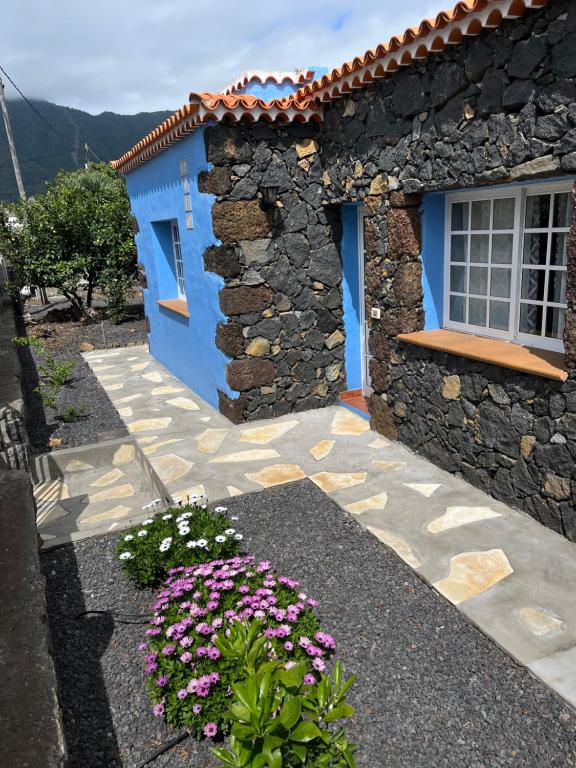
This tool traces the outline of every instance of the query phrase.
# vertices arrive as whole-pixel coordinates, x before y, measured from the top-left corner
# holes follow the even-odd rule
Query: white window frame
[[[173,254],[178,298],[186,299],[184,273],[184,268],[182,254],[181,242],[178,223],[175,219],[170,222],[170,226]]]
[[[519,326],[524,229],[526,198],[533,195],[572,192],[574,179],[564,181],[471,190],[446,194],[445,216],[444,273],[443,327],[479,336],[506,340],[533,347],[563,352],[564,348],[563,340],[520,333]],[[478,201],[487,199],[494,200],[500,198],[515,198],[514,230],[466,230],[468,234],[490,234],[490,247],[493,234],[504,233],[513,234],[513,245],[511,273],[509,325],[508,330],[498,330],[450,320],[450,265],[469,265],[470,237],[468,237],[468,259],[464,262],[451,262],[451,207],[453,203]],[[547,300],[549,268],[546,268],[546,275],[543,305],[545,310],[547,306],[564,306]],[[546,232],[561,231],[565,228],[554,228],[549,225],[539,231]],[[548,263],[552,237],[548,237]],[[489,293],[482,297],[490,301]],[[475,295],[465,292],[465,296]],[[487,303],[487,314],[490,307]]]

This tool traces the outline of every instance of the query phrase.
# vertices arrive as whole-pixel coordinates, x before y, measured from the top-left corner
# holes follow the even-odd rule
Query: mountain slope
[[[71,170],[82,166],[85,161],[84,141],[104,162],[117,158],[141,138],[165,119],[171,112],[167,111],[124,115],[107,112],[95,116],[79,110],[53,104],[49,102],[31,100],[34,105],[58,133],[50,129],[23,100],[8,101],[8,109],[27,196],[44,192],[44,182],[52,180],[60,169]],[[3,124],[0,117],[0,200],[16,200],[18,196],[8,145]]]

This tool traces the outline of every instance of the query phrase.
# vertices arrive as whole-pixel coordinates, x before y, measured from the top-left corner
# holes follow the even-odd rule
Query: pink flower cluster
[[[325,667],[324,659],[335,646],[333,638],[326,633],[312,629],[317,622],[309,611],[317,602],[298,590],[301,586],[296,580],[276,575],[269,561],[257,562],[255,558],[238,556],[227,560],[218,560],[194,566],[173,568],[153,606],[155,613],[146,632],[148,642],[139,647],[145,654],[145,671],[150,677],[152,697],[157,702],[153,709],[155,715],[168,717],[170,722],[211,732],[224,717],[228,704],[222,705],[223,698],[231,695],[231,685],[242,676],[243,670],[230,669],[230,665],[219,666],[221,653],[217,645],[218,638],[229,635],[232,623],[257,618],[263,622],[263,633],[269,641],[265,647],[270,658],[284,658],[293,663],[297,660],[310,659],[310,670],[306,679],[309,684],[315,682],[313,671],[322,672]],[[217,688],[220,696],[210,697]],[[306,636],[306,632],[313,634],[314,640]],[[190,710],[196,719],[190,721]]]

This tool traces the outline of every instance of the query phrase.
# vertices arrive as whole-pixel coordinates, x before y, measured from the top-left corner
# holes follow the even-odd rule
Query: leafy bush
[[[169,569],[182,565],[194,565],[216,557],[232,557],[238,552],[242,535],[235,530],[230,519],[225,515],[226,507],[217,507],[214,512],[209,511],[204,504],[194,502],[188,505],[159,512],[122,536],[117,545],[117,555],[126,574],[141,587],[157,586],[167,576]]]
[[[70,422],[75,420],[86,413],[86,406],[78,408],[72,407],[62,410],[58,410],[58,396],[63,386],[68,383],[76,363],[71,360],[58,361],[53,354],[47,351],[42,340],[33,336],[28,337],[13,337],[12,341],[16,346],[33,348],[37,350],[37,354],[42,358],[43,362],[37,366],[43,381],[34,390],[40,397],[45,408],[50,408],[56,411],[59,419],[65,422]]]
[[[335,646],[333,637],[320,631],[319,622],[312,611],[315,601],[299,590],[299,582],[276,574],[268,561],[257,562],[253,556],[208,562],[196,567],[179,567],[172,570],[153,607],[155,614],[147,631],[147,642],[140,647],[145,654],[145,667],[154,713],[165,718],[172,725],[186,727],[198,738],[228,731],[231,720],[229,709],[232,685],[242,681],[261,649],[272,659],[291,665],[302,662],[306,671],[305,682],[310,685],[316,681],[314,673],[324,671],[326,658]],[[259,619],[250,631],[257,634],[248,650],[242,622]]]
[[[230,749],[216,748],[211,750],[226,768],[297,768],[355,768],[354,756],[355,746],[349,743],[342,728],[335,729],[332,724],[354,714],[354,708],[346,704],[345,696],[354,679],[343,680],[341,663],[336,662],[333,679],[322,673],[319,683],[306,683],[306,664],[300,663],[288,669],[278,662],[269,662],[263,664],[241,683],[233,685],[234,701],[230,709],[233,720],[230,738]]]
[[[137,263],[132,213],[124,181],[107,163],[91,164],[85,169],[59,173],[53,183],[47,184],[46,192],[14,207],[19,226],[14,226],[9,217],[0,211],[0,249],[10,262],[14,277],[14,285],[18,288],[28,285],[56,287],[66,296],[76,310],[81,310],[85,302],[79,286],[87,285],[85,304],[90,308],[94,289],[99,285],[116,306],[121,299],[120,292],[133,282],[137,274]]]

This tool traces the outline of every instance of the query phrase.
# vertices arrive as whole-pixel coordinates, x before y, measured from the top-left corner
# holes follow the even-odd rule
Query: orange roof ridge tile
[[[112,162],[113,167],[122,172],[130,171],[182,137],[199,125],[214,121],[231,120],[302,122],[322,120],[323,104],[393,73],[417,60],[441,51],[447,46],[461,43],[464,36],[476,36],[486,29],[498,27],[505,18],[520,18],[529,8],[542,8],[552,0],[461,0],[450,10],[440,11],[434,18],[423,20],[419,25],[406,29],[402,35],[394,36],[386,43],[382,43],[310,83],[305,83],[291,95],[266,101],[250,94],[236,94],[238,83],[228,87],[225,93],[191,93],[188,103],[166,120],[117,160]],[[259,77],[264,74],[254,71],[242,77]],[[311,71],[302,71],[302,77],[312,77]]]

